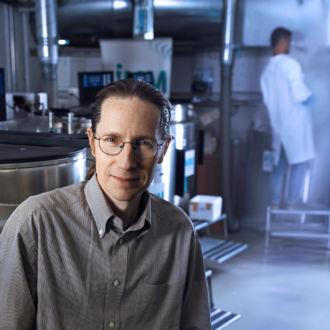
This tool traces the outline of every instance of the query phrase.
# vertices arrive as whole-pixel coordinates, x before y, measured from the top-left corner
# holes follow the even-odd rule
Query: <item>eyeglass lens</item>
[[[134,154],[139,158],[148,158],[153,156],[157,152],[157,147],[156,143],[152,139],[146,138],[135,139],[131,142],[125,142],[121,137],[115,136],[103,136],[99,141],[101,150],[105,153],[111,155],[115,155],[121,152],[124,147],[126,143],[132,144]]]

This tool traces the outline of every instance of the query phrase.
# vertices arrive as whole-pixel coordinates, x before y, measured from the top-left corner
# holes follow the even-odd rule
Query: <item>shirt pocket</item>
[[[165,283],[157,284],[141,283],[138,288],[137,307],[137,313],[142,316],[144,322],[144,326],[150,322],[150,329],[179,329],[184,286],[183,284],[173,284]]]

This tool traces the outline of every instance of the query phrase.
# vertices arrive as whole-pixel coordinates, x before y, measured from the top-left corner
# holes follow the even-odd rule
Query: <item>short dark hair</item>
[[[97,93],[92,109],[92,129],[95,134],[96,130],[96,127],[100,120],[101,116],[101,109],[104,102],[111,97],[121,97],[125,98],[132,97],[136,97],[143,101],[149,102],[157,107],[160,111],[160,127],[161,137],[164,141],[169,135],[169,128],[171,112],[171,103],[160,91],[147,82],[136,80],[132,78],[128,78],[113,82],[107,85]]]
[[[285,28],[281,27],[276,27],[272,32],[270,40],[271,42],[271,46],[273,49],[277,46],[279,41],[282,39],[287,39],[291,38],[292,34],[293,33],[289,30]]]

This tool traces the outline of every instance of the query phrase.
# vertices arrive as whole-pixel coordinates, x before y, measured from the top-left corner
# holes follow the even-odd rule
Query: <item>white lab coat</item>
[[[305,85],[302,71],[299,63],[289,55],[283,54],[278,54],[271,58],[261,77],[261,88],[264,102],[268,111],[273,132],[274,163],[278,164],[280,154],[281,144],[283,145],[289,164],[294,164],[303,162],[308,160],[314,158],[315,154],[312,128],[311,115],[307,106],[302,103],[308,99],[311,95],[311,91]]]

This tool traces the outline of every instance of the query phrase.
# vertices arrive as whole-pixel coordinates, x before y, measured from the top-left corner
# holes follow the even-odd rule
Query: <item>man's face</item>
[[[97,179],[103,191],[113,203],[128,202],[140,197],[152,181],[156,164],[162,162],[165,153],[170,139],[166,141],[161,141],[159,124],[160,120],[160,110],[151,103],[143,101],[136,97],[123,98],[119,97],[112,97],[104,101],[101,111],[101,118],[96,128],[95,136],[99,138],[105,136],[113,135],[121,137],[123,141],[132,142],[134,139],[142,137],[153,139],[158,143],[164,144],[152,158],[140,159],[134,155],[132,144],[127,143],[119,154],[115,155],[106,155],[99,147],[99,141],[93,138],[93,134],[91,129],[88,130],[88,134],[91,148],[93,154],[96,159],[96,167]]]
[[[285,54],[289,54],[290,49],[291,45],[291,38],[281,38],[278,43],[277,47],[276,48],[276,53]]]
[[[283,40],[284,44],[283,46],[284,48],[284,52],[285,54],[289,54],[290,49],[291,45],[291,38],[287,38],[283,39],[284,41]]]

